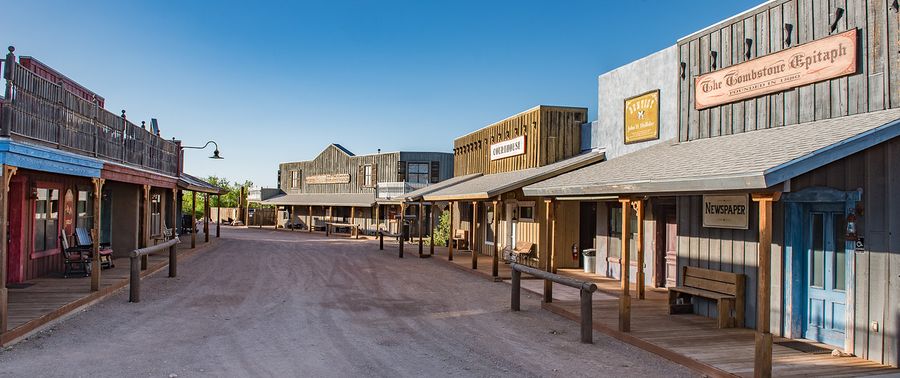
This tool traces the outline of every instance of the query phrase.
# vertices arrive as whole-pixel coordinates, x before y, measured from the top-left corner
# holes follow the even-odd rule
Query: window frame
[[[493,229],[494,222],[497,215],[497,210],[493,204],[494,203],[486,203],[484,209],[484,240],[484,244],[489,245],[494,245],[496,240],[497,236]],[[491,237],[489,241],[488,239],[489,233]],[[491,214],[491,217],[488,217],[488,214]]]
[[[535,201],[517,201],[517,220],[520,221],[530,222],[534,222],[536,214],[535,213],[536,210]],[[532,209],[531,210],[531,217],[523,216],[523,210],[528,208]]]
[[[430,184],[430,175],[431,171],[430,162],[422,162],[416,161],[414,162],[407,162],[405,177],[405,181],[408,183],[426,184]],[[421,166],[425,167],[425,172],[415,172],[411,169],[415,166]],[[425,180],[419,181],[415,181],[411,179],[414,177],[421,177]]]
[[[35,259],[55,255],[61,253],[61,247],[59,238],[62,231],[62,211],[60,201],[63,200],[62,186],[56,183],[38,181],[34,183],[33,187],[35,191],[44,190],[48,190],[48,202],[45,214],[49,217],[52,212],[53,207],[50,205],[52,196],[52,191],[56,191],[56,219],[55,217],[56,228],[54,233],[55,237],[55,247],[50,249],[36,250],[37,246],[35,242],[35,238],[38,230],[36,217],[38,200],[37,198],[31,199],[30,213],[31,221],[31,230],[30,258]],[[44,227],[44,245],[47,240],[46,227],[46,221]]]

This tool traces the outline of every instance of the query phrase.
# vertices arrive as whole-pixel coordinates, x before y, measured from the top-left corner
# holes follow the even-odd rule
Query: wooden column
[[[242,186],[240,189],[238,204],[239,216],[245,228],[248,226],[248,212],[245,206],[245,202],[244,198],[245,192],[245,188]]]
[[[257,209],[256,216],[255,215],[257,225],[260,230],[262,228],[261,211],[263,207],[261,202],[260,201],[257,205]],[[275,212],[277,212],[277,207],[276,205]]]
[[[143,185],[142,225],[141,239],[139,244],[140,248],[144,248],[150,246],[150,232],[151,234],[150,225],[150,185]],[[148,260],[149,256],[145,255],[141,257],[140,266],[142,270],[146,270],[148,266]]]
[[[8,292],[6,287],[8,250],[9,243],[3,241],[0,245],[0,335],[8,330]],[[10,180],[18,168],[9,166],[4,164],[2,167],[2,188],[0,188],[0,217],[5,223],[8,217]],[[8,240],[8,227],[0,227],[0,240],[4,241]]]
[[[191,247],[193,250],[196,246],[196,233],[197,231],[195,227],[196,223],[196,192],[192,190],[192,199],[190,211],[191,211],[191,223],[190,227],[191,231]],[[258,220],[258,213],[256,217]],[[249,209],[249,202],[248,207]]]
[[[328,222],[333,222],[333,207],[331,206],[329,206],[327,216]]]
[[[380,215],[380,209],[381,205],[376,203],[374,212],[375,216],[374,215],[375,221],[376,233],[377,233],[382,230],[380,228],[381,222]]]
[[[93,178],[94,189],[93,208],[93,237],[91,270],[91,291],[99,291],[101,274],[100,253],[100,244],[101,236],[100,232],[101,214],[102,188],[105,180],[101,178]]]
[[[209,223],[210,213],[209,215],[210,206],[209,202],[210,194],[206,193],[204,196],[204,210],[203,214],[204,220],[204,239],[207,244],[209,241]],[[277,205],[276,207],[276,214],[277,212]]]
[[[217,211],[216,232],[216,237],[219,238],[220,236],[221,213],[221,194],[217,194],[216,198],[217,200]]]
[[[773,233],[772,226],[772,212],[773,202],[779,199],[780,193],[772,194],[756,194],[752,196],[753,201],[758,203],[759,209],[759,235],[758,252],[757,327],[755,343],[754,377],[772,377],[772,348],[773,336],[770,331],[771,285],[771,249]]]
[[[424,256],[424,244],[423,231],[424,211],[424,207],[423,202],[420,201],[418,204],[418,215],[417,230],[418,240],[419,256],[420,258]]]
[[[629,229],[631,212],[632,211],[631,200],[627,198],[619,198],[622,205],[622,212],[621,243],[622,249],[620,255],[620,275],[622,292],[619,302],[619,331],[626,332],[630,332],[630,314],[631,310],[630,277],[630,252],[629,243],[631,230]]]
[[[492,275],[495,279],[499,277],[499,247],[498,249],[499,242],[498,238],[499,220],[499,209],[498,204],[500,203],[499,197],[492,202],[493,210],[493,221],[491,226],[493,234],[492,268]]]
[[[178,213],[177,209],[179,205],[178,196],[177,197],[178,189],[173,187],[172,192],[172,213],[170,217],[171,224],[173,225],[173,230],[171,237],[176,239],[177,235],[176,228]],[[169,256],[170,262],[169,273],[169,277],[176,277],[177,273],[177,245],[173,244],[169,249]]]
[[[554,255],[553,251],[554,247],[553,233],[551,224],[551,220],[554,216],[553,211],[555,207],[552,200],[545,200],[545,211],[544,230],[545,250],[540,252],[544,259],[544,267],[547,272],[552,272],[553,268],[552,262]],[[552,281],[544,279],[543,301],[546,303],[552,303]]]
[[[644,200],[637,200],[633,202],[635,211],[637,216],[636,233],[636,241],[635,239],[637,254],[637,270],[636,283],[638,294],[638,299],[641,300],[645,299],[645,280],[644,263],[645,259],[644,252]]]
[[[429,226],[430,224],[430,251],[429,253],[432,257],[434,254],[435,247],[434,244],[434,235],[436,228],[436,213],[435,211],[436,205],[433,201],[430,206],[430,212],[431,216]]]
[[[350,222],[351,224],[355,224],[355,206],[351,206],[351,217]]]
[[[400,211],[398,221],[398,234],[400,235],[399,242],[399,257],[402,258],[404,257],[404,243],[405,245],[407,235],[404,232],[404,227],[406,210],[405,203],[401,202],[400,206]]]
[[[449,233],[450,233],[449,237],[448,248],[448,260],[453,261],[454,244],[453,240],[455,233],[453,211],[454,202],[450,201],[448,204],[449,218],[450,227]]]
[[[471,265],[471,269],[477,269],[478,253],[476,247],[476,233],[477,227],[478,211],[477,202],[473,200],[472,205],[472,214],[470,228],[471,228],[470,239],[472,258]]]
[[[313,223],[312,213],[313,211],[313,206],[308,206],[308,211],[307,222],[308,232],[310,233],[314,230]]]

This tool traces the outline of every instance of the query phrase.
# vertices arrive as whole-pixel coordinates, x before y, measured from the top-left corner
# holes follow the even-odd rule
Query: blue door
[[[845,338],[847,287],[850,255],[847,251],[845,236],[846,230],[845,215],[843,203],[824,204],[811,204],[805,217],[806,233],[806,301],[805,322],[803,322],[803,337],[808,339],[843,347]]]

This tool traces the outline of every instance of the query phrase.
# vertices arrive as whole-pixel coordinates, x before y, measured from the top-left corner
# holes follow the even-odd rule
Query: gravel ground
[[[166,278],[164,271],[144,280],[141,304],[128,303],[126,289],[48,329],[0,352],[0,377],[109,376],[191,377],[196,376],[384,376],[696,376],[684,367],[595,332],[593,345],[579,344],[577,324],[540,309],[538,296],[523,293],[522,312],[513,313],[508,310],[509,285],[486,280],[430,260],[412,257],[397,260],[394,250],[378,251],[375,242],[266,230],[223,228],[223,240],[216,246],[183,262],[175,279]]]

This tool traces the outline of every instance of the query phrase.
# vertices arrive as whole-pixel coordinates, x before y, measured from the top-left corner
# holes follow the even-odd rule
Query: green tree
[[[440,216],[434,235],[434,241],[435,245],[440,246],[447,246],[449,241],[450,235],[450,215],[449,211],[443,211]]]
[[[227,178],[215,176],[209,176],[204,181],[222,188],[227,191],[220,195],[214,195],[210,196],[210,207],[214,207],[233,208],[238,207],[240,199],[240,193],[242,185],[245,189],[245,195],[247,190],[254,185],[251,180],[245,180],[242,184],[237,181],[231,182]],[[204,198],[205,194],[197,193],[197,204],[192,204],[192,196],[190,192],[186,192],[182,199],[182,208],[185,214],[189,214],[192,207],[199,220],[203,213]]]

